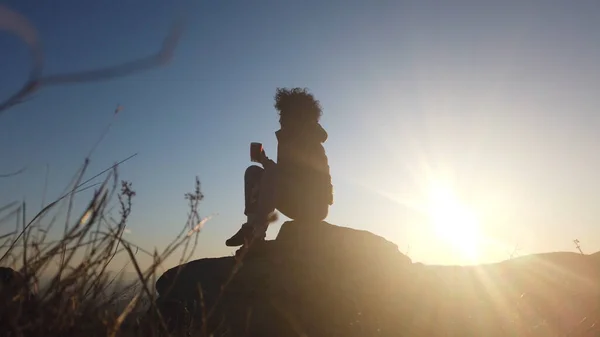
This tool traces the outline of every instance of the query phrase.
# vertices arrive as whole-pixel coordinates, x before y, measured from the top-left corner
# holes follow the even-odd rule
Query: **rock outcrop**
[[[529,256],[493,264],[469,267],[414,264],[390,242],[371,233],[332,225],[325,222],[309,223],[286,222],[276,239],[253,247],[242,258],[228,257],[196,260],[174,268],[163,274],[156,283],[161,312],[172,328],[195,322],[206,322],[204,328],[217,334],[227,331],[231,336],[497,336],[517,335],[547,336],[572,332],[597,333],[592,315],[600,302],[600,256],[569,253],[552,253]]]

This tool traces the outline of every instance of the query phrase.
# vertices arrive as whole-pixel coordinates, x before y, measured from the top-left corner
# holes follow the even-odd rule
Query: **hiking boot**
[[[242,246],[246,244],[246,243],[250,243],[255,235],[254,227],[247,224],[247,223],[243,225],[239,231],[226,241],[226,246],[231,247]],[[257,236],[255,239],[257,241],[264,241],[266,234],[267,233],[263,233],[262,237]]]

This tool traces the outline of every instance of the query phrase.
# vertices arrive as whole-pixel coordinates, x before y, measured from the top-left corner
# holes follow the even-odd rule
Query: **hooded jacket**
[[[292,200],[299,199],[301,204],[309,202],[324,205],[333,205],[333,187],[331,182],[330,169],[323,144],[329,138],[327,133],[317,122],[293,128],[283,128],[275,132],[278,142],[277,156],[278,176],[283,189]]]

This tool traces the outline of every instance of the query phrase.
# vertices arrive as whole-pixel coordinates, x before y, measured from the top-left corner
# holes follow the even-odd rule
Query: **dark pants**
[[[244,179],[245,206],[244,213],[246,215],[254,215],[258,213],[258,207],[260,186],[261,180],[265,169],[254,165],[247,168],[245,172]]]
[[[265,165],[265,168],[253,165],[246,169],[244,177],[244,183],[245,205],[244,214],[251,218],[259,220],[247,223],[253,226],[265,225],[266,218],[276,209],[289,218],[295,220],[321,221],[327,217],[329,205],[325,202],[320,202],[318,199],[300,195],[298,185],[301,182],[291,181],[282,176],[278,175],[277,164],[270,159]],[[264,229],[266,232],[266,225]]]

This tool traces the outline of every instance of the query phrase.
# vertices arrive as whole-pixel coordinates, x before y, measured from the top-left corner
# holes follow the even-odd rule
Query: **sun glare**
[[[461,202],[452,189],[439,185],[435,185],[430,188],[428,199],[428,207],[427,212],[435,233],[454,250],[460,254],[462,258],[469,260],[471,262],[477,262],[479,255],[479,246],[481,243],[481,238],[479,224],[475,215],[468,207]]]

